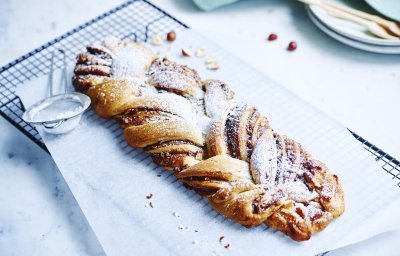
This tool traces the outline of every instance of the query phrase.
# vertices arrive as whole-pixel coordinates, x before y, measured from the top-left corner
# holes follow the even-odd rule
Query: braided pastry
[[[344,200],[343,191],[336,175],[331,174],[323,163],[312,158],[300,144],[274,131],[269,124],[268,119],[260,114],[255,107],[235,102],[234,93],[224,82],[217,80],[202,80],[196,71],[186,66],[165,59],[160,60],[145,46],[132,42],[112,38],[106,40],[101,46],[87,46],[87,52],[78,55],[73,80],[75,88],[86,93],[92,100],[92,107],[98,115],[105,118],[115,117],[123,129],[126,141],[130,146],[142,148],[149,153],[157,164],[168,170],[174,170],[174,175],[187,186],[208,199],[212,207],[218,212],[232,220],[248,227],[259,225],[263,223],[286,234],[296,241],[310,240],[311,235],[325,228],[331,220],[341,215],[344,210]]]

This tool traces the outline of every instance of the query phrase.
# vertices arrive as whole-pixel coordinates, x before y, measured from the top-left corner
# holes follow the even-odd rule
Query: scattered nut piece
[[[179,225],[178,228],[178,229],[183,230],[184,228],[184,226],[183,225]]]
[[[268,37],[268,41],[274,41],[278,38],[277,34],[273,33],[271,33]]]
[[[295,41],[291,41],[288,46],[287,50],[290,51],[295,51],[297,48],[297,43]]]
[[[192,244],[198,244],[199,243],[198,240],[194,240],[193,239]]]
[[[177,218],[181,217],[180,216],[178,212],[173,212],[173,216]]]
[[[162,37],[159,35],[153,35],[151,39],[151,43],[155,46],[158,46],[162,45],[163,41]]]
[[[153,196],[153,194],[151,193],[146,196],[147,199],[151,199]]]
[[[186,57],[188,57],[192,56],[192,52],[187,48],[183,48],[182,51],[182,55]]]
[[[176,37],[176,33],[173,31],[171,31],[167,33],[167,41],[171,42],[175,41]]]
[[[218,70],[219,68],[219,64],[216,62],[212,62],[208,64],[207,65],[207,69],[212,70]]]
[[[214,58],[212,57],[208,57],[205,59],[205,63],[208,64],[217,62],[218,61]]]
[[[198,48],[196,52],[196,56],[200,58],[205,56],[205,49],[203,48]]]
[[[150,202],[149,205],[151,208],[154,208],[154,206],[153,202]]]
[[[162,175],[161,174],[157,174],[157,177],[161,177]]]
[[[198,230],[194,230],[194,232],[200,232]]]
[[[229,243],[224,246],[227,250],[230,246],[230,245]]]
[[[222,236],[219,238],[220,243],[225,237],[223,236]]]

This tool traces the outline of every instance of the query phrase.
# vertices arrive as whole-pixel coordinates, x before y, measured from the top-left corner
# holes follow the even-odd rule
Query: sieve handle
[[[51,58],[50,70],[49,77],[49,84],[50,96],[53,96],[54,94],[54,89],[53,91],[54,83],[53,79],[54,69],[54,60],[57,53],[61,53],[62,55],[63,61],[62,74],[61,83],[63,83],[64,90],[64,94],[68,92],[68,87],[67,89],[68,84],[67,77],[67,71],[66,56],[64,50],[56,48],[52,53]]]

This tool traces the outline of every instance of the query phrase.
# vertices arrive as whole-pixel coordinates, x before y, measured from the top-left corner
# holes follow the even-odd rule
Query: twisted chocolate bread
[[[186,66],[167,60],[158,60],[148,48],[136,43],[113,38],[106,40],[101,46],[87,46],[87,52],[78,55],[73,82],[76,89],[84,92],[91,97],[93,107],[97,114],[105,118],[116,117],[124,131],[125,138],[130,146],[142,148],[150,154],[155,162],[166,169],[173,169],[175,176],[203,197],[207,197],[215,210],[232,220],[246,226],[256,226],[262,223],[282,231],[296,241],[308,240],[312,234],[325,228],[332,219],[341,215],[344,210],[344,202],[343,191],[336,175],[331,174],[323,163],[312,158],[300,144],[274,131],[270,126],[267,118],[262,116],[255,107],[235,102],[233,93],[226,84],[217,80],[202,80],[196,71]]]

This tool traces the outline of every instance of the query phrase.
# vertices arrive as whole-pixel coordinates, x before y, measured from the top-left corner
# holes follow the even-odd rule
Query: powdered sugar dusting
[[[214,119],[218,118],[228,107],[235,103],[233,91],[232,93],[229,89],[228,90],[225,84],[217,80],[210,80],[206,82],[206,93],[204,98],[205,102],[206,111],[208,116]]]
[[[151,83],[159,85],[166,89],[168,89],[187,90],[190,85],[197,82],[193,79],[193,78],[182,73],[179,73],[175,71],[165,71],[161,72],[157,72],[157,74],[153,76],[152,75]]]
[[[138,77],[142,76],[145,70],[148,65],[149,59],[149,54],[140,47],[136,47],[128,44],[121,47],[116,51],[113,60],[112,67],[112,71],[114,76],[123,78],[130,77]]]
[[[201,93],[201,85],[200,78],[195,70],[188,68],[187,66],[178,64],[165,59],[161,61],[156,61],[152,64],[148,73],[149,77],[148,81],[150,85],[154,86],[159,89],[164,90],[171,91],[186,97],[198,97],[198,94]]]
[[[256,183],[261,184],[267,184],[271,186],[275,184],[276,175],[278,171],[277,152],[275,142],[272,138],[272,131],[266,131],[258,140],[252,154],[251,161],[251,169],[253,178]]]
[[[161,92],[163,93],[151,94],[146,98],[148,101],[152,101],[158,105],[159,105],[161,109],[168,110],[177,115],[185,119],[189,123],[193,125],[196,123],[195,117],[195,113],[189,101],[182,97],[178,95],[172,93],[166,92]]]
[[[283,137],[279,138],[286,142],[281,151],[277,146],[277,142],[279,135],[275,133],[271,130],[267,130],[258,140],[253,151],[250,162],[251,166],[251,173],[254,180],[257,184],[261,184],[267,189],[278,189],[284,192],[288,197],[290,199],[296,202],[308,202],[319,196],[315,191],[309,189],[303,176],[303,170],[299,165],[291,146],[286,144],[287,140]]]

